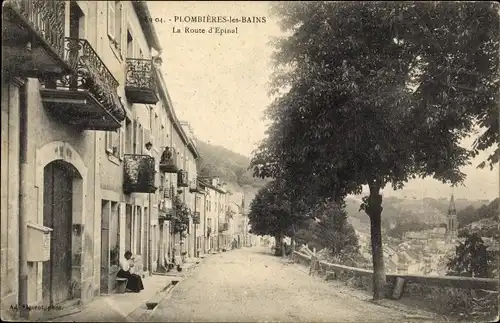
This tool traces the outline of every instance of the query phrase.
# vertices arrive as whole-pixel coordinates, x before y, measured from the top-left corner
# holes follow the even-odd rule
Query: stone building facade
[[[196,161],[200,156],[194,142],[186,133],[176,115],[164,80],[160,71],[162,49],[153,25],[146,19],[150,14],[144,1],[70,1],[12,0],[4,2],[4,26],[1,121],[2,150],[1,187],[1,255],[0,264],[2,319],[5,315],[4,307],[16,304],[39,305],[60,305],[78,301],[84,304],[99,295],[113,292],[119,257],[128,249],[135,255],[137,273],[146,276],[164,266],[167,256],[181,241],[172,234],[173,202],[177,196],[190,211],[185,248],[188,256],[194,256],[197,238],[193,216],[205,207],[204,191],[198,188]]]

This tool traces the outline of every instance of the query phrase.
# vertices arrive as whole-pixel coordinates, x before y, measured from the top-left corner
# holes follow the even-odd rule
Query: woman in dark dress
[[[117,277],[122,278],[126,278],[128,279],[126,288],[132,291],[137,293],[144,289],[141,277],[136,274],[130,273],[130,268],[135,265],[130,261],[132,257],[132,253],[130,251],[126,251],[124,255],[125,259],[120,260],[120,269],[118,273],[117,272]]]

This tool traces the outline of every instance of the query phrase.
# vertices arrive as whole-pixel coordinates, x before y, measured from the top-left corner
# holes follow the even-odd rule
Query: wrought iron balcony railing
[[[125,154],[124,157],[124,179],[123,188],[125,193],[153,193],[158,189],[155,185],[155,162],[153,157],[147,155]]]
[[[51,111],[60,120],[84,129],[101,130],[115,130],[121,127],[120,122],[124,120],[127,115],[117,92],[118,82],[86,39],[66,38],[66,58],[74,72],[63,76],[55,81],[44,81],[45,87],[40,90],[43,102]]]
[[[68,63],[64,61],[64,47],[65,1],[27,0],[8,0],[3,2],[3,13],[2,24],[3,70],[13,76],[36,77],[42,78],[59,76],[65,73],[70,73],[71,69]]]
[[[188,187],[188,172],[182,169],[178,171],[177,176],[178,181],[177,186],[180,187]]]
[[[159,204],[158,215],[159,219],[167,220],[167,221],[171,220],[173,216],[174,210],[172,206],[172,201],[168,199],[163,199]]]
[[[200,220],[201,220],[200,216],[200,212],[194,212],[192,217],[193,219],[193,223],[196,224],[200,224]]]
[[[132,59],[130,58],[126,60],[126,78],[125,91],[127,97],[131,103],[156,104],[159,100],[157,93],[154,75],[155,68],[152,59]]]
[[[171,147],[166,147],[163,153],[162,153],[159,165],[159,168],[161,172],[172,173],[177,173],[179,170],[177,154],[175,148]]]

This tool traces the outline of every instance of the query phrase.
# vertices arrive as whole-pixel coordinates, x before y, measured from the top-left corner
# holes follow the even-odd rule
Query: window
[[[125,153],[130,154],[132,154],[134,150],[133,139],[133,125],[131,120],[127,118],[125,122]]]
[[[115,132],[109,131],[105,133],[106,151],[107,153],[116,157],[123,160],[123,155],[125,147],[125,133],[123,125],[120,129]]]
[[[74,38],[82,38],[85,36],[84,33],[84,14],[79,5],[74,1],[73,0],[70,4],[70,18],[69,37]]]
[[[130,31],[131,30],[127,30],[127,58],[134,58],[134,43],[133,38]]]
[[[113,248],[116,246],[120,247],[119,246],[120,237],[119,233],[120,227],[120,222],[119,203],[115,202],[111,202],[111,217],[109,225],[110,232],[109,241],[110,247]]]
[[[141,125],[137,119],[134,123],[134,140],[133,149],[135,154],[141,154],[144,147],[143,146],[143,129]]]
[[[126,211],[125,232],[125,251],[131,251],[132,249],[132,225],[133,221],[132,206],[128,204],[126,204]]]
[[[141,254],[141,249],[142,229],[142,210],[140,206],[136,206],[136,219],[135,238],[136,245],[135,248],[135,254]]]
[[[108,35],[111,41],[116,48],[119,49],[121,48],[121,39],[122,31],[121,33],[122,13],[122,5],[120,1],[110,1],[106,4],[108,4]]]

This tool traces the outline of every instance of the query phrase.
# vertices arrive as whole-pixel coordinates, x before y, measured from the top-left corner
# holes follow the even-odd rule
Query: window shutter
[[[146,150],[144,144],[145,146],[145,129],[141,126],[139,129],[139,135],[140,147],[139,153],[143,154]]]
[[[106,151],[110,153],[112,153],[113,149],[113,143],[112,132],[108,131],[105,134],[106,147]]]
[[[121,52],[122,35],[123,21],[124,21],[123,16],[122,2],[116,0],[115,5],[115,9],[116,13],[115,20],[118,19],[118,21],[115,21],[115,25],[116,25],[115,29],[116,39],[117,45]]]
[[[120,154],[120,158],[123,159],[125,151],[126,140],[125,131],[124,127],[121,127],[120,130],[120,144],[119,148]]]
[[[151,134],[151,130],[147,129],[145,129],[143,130],[144,138],[144,144],[145,144],[149,141],[151,141],[152,144],[154,144],[153,140],[152,142]],[[146,150],[144,146],[144,150],[146,153]]]
[[[133,152],[137,154],[138,153],[140,148],[139,145],[139,123],[137,119],[133,121],[133,143],[134,147]]]
[[[116,25],[115,18],[115,1],[108,1],[108,34],[114,39],[116,35],[115,34],[115,23]]]

